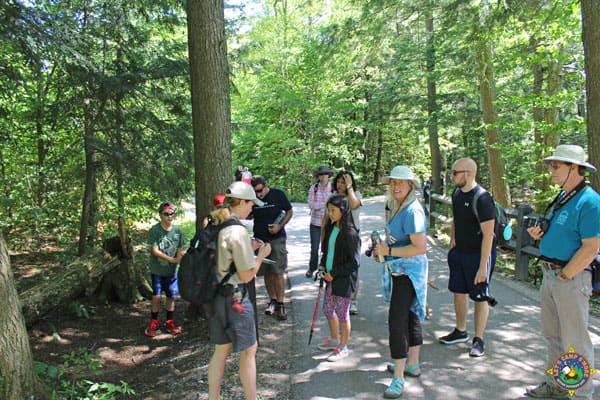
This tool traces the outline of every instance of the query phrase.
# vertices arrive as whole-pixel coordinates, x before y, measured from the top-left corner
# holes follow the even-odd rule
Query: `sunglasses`
[[[456,176],[457,174],[469,172],[471,171],[467,170],[452,170],[451,172],[452,176]]]
[[[256,189],[254,190],[256,194],[259,194],[263,192],[265,188],[265,186],[261,187],[263,188],[258,189],[254,188]]]
[[[163,212],[162,215],[166,217],[173,216],[174,216],[175,213],[173,212]]]

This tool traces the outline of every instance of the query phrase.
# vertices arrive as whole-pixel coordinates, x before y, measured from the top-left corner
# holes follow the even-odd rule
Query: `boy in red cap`
[[[159,326],[158,315],[163,291],[167,297],[166,304],[166,330],[174,335],[181,333],[181,329],[175,325],[173,318],[175,303],[175,298],[179,293],[176,270],[179,263],[184,253],[184,237],[180,228],[172,223],[176,209],[175,204],[168,202],[163,202],[159,207],[160,222],[156,224],[150,229],[147,243],[150,247],[150,268],[153,294],[151,310],[151,320],[145,331],[145,336],[154,337]]]

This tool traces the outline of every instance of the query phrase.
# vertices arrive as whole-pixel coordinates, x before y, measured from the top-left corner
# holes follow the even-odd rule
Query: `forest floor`
[[[67,309],[49,313],[27,327],[34,360],[52,366],[59,366],[67,361],[66,356],[72,354],[69,371],[59,379],[64,384],[71,379],[86,379],[118,385],[124,382],[135,391],[135,395],[127,396],[119,395],[115,398],[164,400],[165,399],[198,400],[208,399],[207,367],[214,347],[210,344],[206,323],[202,320],[185,319],[187,303],[181,299],[176,302],[175,320],[182,328],[182,333],[176,337],[164,331],[153,338],[146,337],[143,332],[149,321],[150,301],[144,300],[131,305],[115,303],[104,304],[84,303],[75,303]],[[286,372],[290,367],[291,337],[288,323],[259,313],[259,336],[261,345],[257,353],[257,367],[259,394],[261,399],[289,399],[290,382]],[[38,253],[11,255],[12,268],[17,286],[26,287],[41,277],[40,270],[47,268],[59,268],[63,264],[56,261],[53,252]],[[222,399],[227,400],[244,398],[237,371],[239,356],[233,355],[228,358],[222,389]],[[101,375],[92,377],[95,368],[89,357],[98,353],[101,366]],[[164,303],[160,315],[160,322],[164,324]],[[75,367],[76,362],[83,364]]]

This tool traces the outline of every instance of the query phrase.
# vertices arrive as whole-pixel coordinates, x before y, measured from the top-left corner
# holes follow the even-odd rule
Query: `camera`
[[[547,232],[548,228],[549,228],[550,222],[547,218],[540,216],[524,216],[523,219],[523,226],[527,229],[531,227],[538,226],[542,231],[543,232]]]

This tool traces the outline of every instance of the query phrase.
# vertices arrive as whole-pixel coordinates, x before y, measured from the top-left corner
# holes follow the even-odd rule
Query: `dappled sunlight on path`
[[[422,374],[420,378],[408,378],[403,398],[434,399],[507,399],[524,398],[525,387],[536,384],[543,379],[545,344],[540,332],[540,311],[537,291],[524,284],[495,274],[490,288],[500,304],[491,310],[485,340],[485,356],[481,358],[469,358],[470,342],[449,346],[439,344],[437,339],[454,328],[454,310],[451,293],[447,290],[448,272],[446,261],[447,248],[432,236],[428,236],[429,279],[439,288],[428,290],[428,302],[432,309],[432,318],[423,323],[424,344],[421,351]],[[362,255],[360,274],[359,314],[352,317],[352,332],[349,342],[350,356],[334,363],[325,360],[327,352],[317,350],[317,345],[328,333],[327,323],[320,308],[311,346],[307,345],[318,288],[317,283],[304,277],[309,256],[309,218],[306,204],[294,203],[294,219],[288,224],[289,276],[291,288],[288,292],[293,311],[292,387],[292,398],[317,400],[332,399],[375,399],[383,397],[383,392],[392,379],[386,368],[389,359],[387,320],[388,304],[383,302],[380,287],[381,265],[363,255],[369,244],[369,233],[374,230],[383,232],[384,196],[364,199],[361,214]],[[591,322],[594,342],[599,349],[598,320],[592,317]],[[472,338],[473,329],[472,304],[467,327]]]

